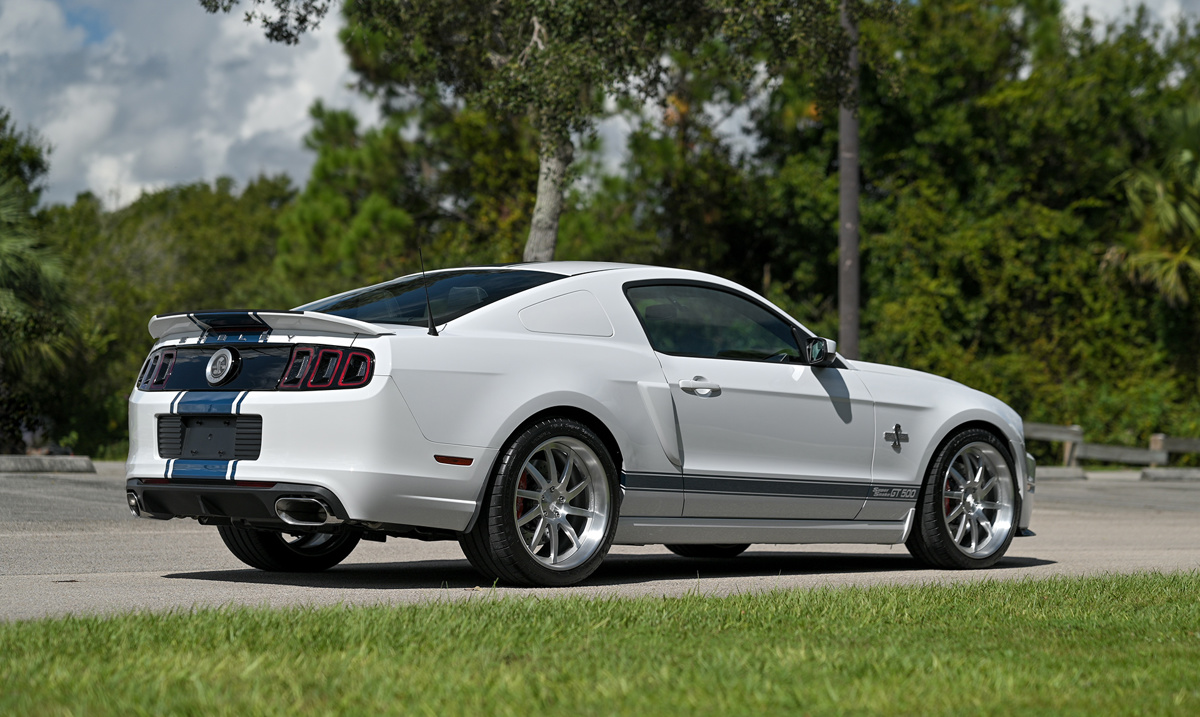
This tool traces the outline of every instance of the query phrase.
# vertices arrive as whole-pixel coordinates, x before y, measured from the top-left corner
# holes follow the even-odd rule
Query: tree
[[[857,109],[859,83],[858,30],[857,20],[848,9],[849,0],[841,0],[840,17],[849,45],[847,56],[848,82],[844,97],[839,105],[839,215],[838,219],[839,235],[838,270],[839,278],[839,350],[851,359],[859,357],[860,292],[859,245],[859,128]]]
[[[0,106],[0,174],[8,178],[13,184],[12,189],[22,195],[25,203],[25,211],[31,210],[39,202],[45,176],[49,169],[48,156],[52,150],[34,129],[18,130],[12,121],[10,111]]]
[[[1124,261],[1134,279],[1152,284],[1170,304],[1185,304],[1189,302],[1188,275],[1194,280],[1200,277],[1200,103],[1194,102],[1187,106],[1169,111],[1162,122],[1167,146],[1156,162],[1132,169],[1121,175],[1120,179],[1137,225],[1134,250],[1124,257]]]
[[[43,245],[32,212],[40,197],[43,179],[49,168],[47,157],[50,149],[33,129],[17,130],[7,109],[0,108],[0,453],[14,452],[23,446],[22,431],[39,427],[44,418],[42,397],[36,387],[46,373],[60,367],[63,350],[68,346],[74,326],[72,308],[66,294],[65,280],[59,258]]]
[[[67,296],[64,278],[58,258],[38,242],[28,211],[28,191],[21,178],[0,175],[0,335],[4,338],[0,342],[0,453],[13,453],[22,446],[21,430],[36,428],[42,419],[38,392],[30,387],[46,370],[61,367],[63,353],[69,346],[73,315]]]
[[[296,195],[287,176],[257,178],[241,189],[229,178],[180,185],[146,193],[124,208],[109,212],[90,192],[79,195],[73,204],[48,206],[38,217],[47,244],[61,256],[82,325],[67,354],[66,366],[41,388],[45,409],[59,435],[77,434],[76,450],[110,459],[121,458],[126,451],[127,400],[132,383],[152,343],[145,324],[153,314],[206,309],[255,308],[290,308],[280,297],[285,291],[271,275],[280,234],[279,217]]]
[[[516,0],[502,4],[483,0],[432,0],[420,1],[360,0],[346,5],[355,62],[365,86],[392,98],[404,91],[436,86],[467,103],[490,108],[497,115],[527,116],[538,134],[539,167],[536,198],[524,259],[534,261],[553,259],[564,190],[575,151],[571,134],[589,130],[607,95],[652,93],[661,70],[660,58],[673,46],[693,46],[719,17],[701,0]],[[330,2],[314,0],[272,0],[273,10],[264,10],[265,0],[254,0],[246,20],[260,22],[270,40],[293,43],[327,13]],[[200,0],[209,12],[229,11],[239,0]]]
[[[518,262],[527,236],[534,197],[531,191],[538,167],[536,145],[531,129],[518,118],[498,122],[483,112],[429,93],[411,108],[389,112],[379,126],[361,130],[351,112],[329,110],[318,102],[311,111],[315,126],[304,142],[318,155],[307,187],[280,216],[280,244],[275,266],[279,284],[290,287],[294,304],[418,270],[417,243],[424,245],[427,266]]]

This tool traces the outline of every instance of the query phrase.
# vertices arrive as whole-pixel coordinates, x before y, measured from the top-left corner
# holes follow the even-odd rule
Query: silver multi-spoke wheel
[[[522,465],[513,507],[515,520],[524,548],[542,565],[553,570],[569,570],[587,561],[604,541],[609,515],[610,500],[607,476],[599,458],[586,444],[575,438],[559,436],[545,441],[535,448]]]
[[[513,584],[548,586],[574,585],[594,572],[605,557],[615,535],[620,504],[618,474],[613,448],[590,426],[573,418],[549,417],[527,425],[509,440],[495,467],[486,496],[485,511],[470,530],[460,535],[459,542],[470,563],[487,577]]]
[[[1005,554],[1016,531],[1016,517],[1019,513],[1020,496],[1017,491],[1016,473],[1004,440],[991,431],[980,428],[966,428],[950,437],[939,449],[927,472],[916,508],[917,515],[905,544],[920,562],[939,568],[981,568],[991,566]]]
[[[945,471],[942,486],[942,516],[955,547],[965,555],[974,558],[984,558],[990,556],[1006,543],[1013,526],[1015,501],[1012,476],[1007,462],[994,446],[984,442],[973,442],[958,451]]]

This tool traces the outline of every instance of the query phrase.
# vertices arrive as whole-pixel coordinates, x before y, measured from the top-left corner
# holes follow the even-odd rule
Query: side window
[[[626,293],[645,330],[653,348],[662,353],[709,358],[783,361],[798,357],[799,353],[790,331],[790,325],[757,304],[727,291],[692,285],[652,285],[628,287]]]

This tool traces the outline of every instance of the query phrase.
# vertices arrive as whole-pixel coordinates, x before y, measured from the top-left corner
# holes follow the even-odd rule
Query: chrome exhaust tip
[[[302,526],[316,526],[337,524],[342,522],[323,501],[313,498],[284,497],[276,500],[274,508],[278,518],[291,525]]]
[[[134,517],[142,517],[142,512],[137,495],[132,491],[127,491],[127,506],[129,510]]]

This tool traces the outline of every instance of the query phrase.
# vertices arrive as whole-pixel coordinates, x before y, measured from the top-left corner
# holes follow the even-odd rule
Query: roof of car
[[[543,271],[555,273],[567,276],[573,276],[588,273],[618,269],[652,268],[648,265],[611,262],[577,261],[550,261],[546,262],[530,262],[507,265],[505,268]]]

